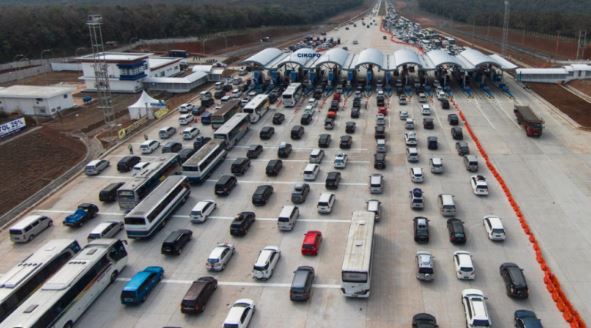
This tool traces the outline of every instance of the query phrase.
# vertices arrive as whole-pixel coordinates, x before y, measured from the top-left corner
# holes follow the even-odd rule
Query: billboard
[[[13,133],[15,133],[25,128],[26,127],[26,123],[24,117],[22,117],[15,120],[0,124],[0,138],[6,137],[7,136]]]

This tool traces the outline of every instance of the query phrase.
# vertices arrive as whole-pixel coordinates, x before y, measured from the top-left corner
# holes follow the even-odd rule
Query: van
[[[87,239],[89,242],[96,239],[107,238],[113,238],[122,230],[124,226],[123,222],[119,221],[107,221],[99,224],[88,234]]]
[[[129,172],[136,164],[140,162],[141,158],[138,156],[130,155],[122,158],[117,164],[117,168],[118,172],[122,173]]]
[[[380,221],[382,216],[382,210],[381,203],[379,200],[373,199],[367,201],[367,211],[370,212],[374,213],[374,215],[375,221]]]
[[[281,231],[291,231],[294,227],[299,216],[299,209],[297,206],[289,205],[284,205],[278,217],[278,229]]]
[[[309,231],[305,234],[301,249],[301,255],[309,255],[314,256],[318,255],[319,248],[322,241],[322,232],[315,230]]]
[[[166,238],[163,242],[161,248],[161,253],[167,255],[180,255],[181,251],[192,238],[192,231],[187,229],[180,229],[171,232]]]
[[[232,190],[233,190],[237,183],[237,178],[232,175],[224,175],[216,182],[215,187],[215,194],[219,196],[228,196]]]
[[[192,223],[202,223],[206,221],[209,216],[216,208],[216,203],[212,200],[207,200],[203,201],[199,201],[192,209],[190,213],[190,219]]]
[[[204,276],[193,282],[187,291],[181,302],[181,312],[185,314],[198,314],[203,312],[208,301],[217,288],[217,281],[214,277],[208,276]]]
[[[169,126],[170,127],[161,128],[159,131],[159,137],[162,139],[167,139],[173,136],[176,132],[176,128]]]
[[[115,182],[117,183],[112,183],[108,185],[99,192],[99,200],[103,202],[114,202],[117,198],[117,190],[125,183],[121,182]]]
[[[187,125],[193,122],[194,117],[193,116],[191,113],[186,113],[188,114],[183,114],[179,116],[179,124],[182,125]]]
[[[238,158],[232,163],[231,168],[231,173],[237,176],[240,176],[244,175],[249,168],[251,164],[251,163],[250,159],[246,158]]]
[[[370,176],[370,186],[369,186],[371,195],[372,194],[379,194],[383,193],[384,186],[383,185],[383,176],[380,174],[374,174]]]
[[[380,153],[385,153],[387,152],[387,148],[386,141],[385,139],[378,139],[376,140],[377,148],[377,152]]]
[[[477,172],[478,170],[478,161],[476,156],[474,155],[464,155],[463,159],[466,169],[471,172]]]
[[[323,214],[330,214],[332,211],[332,209],[336,200],[335,194],[331,193],[322,193],[317,204],[318,213]]]
[[[30,241],[34,239],[34,237],[53,225],[53,221],[49,217],[41,215],[29,215],[22,219],[11,227],[9,230],[10,237],[13,242],[18,243],[25,243]]]
[[[419,161],[419,154],[417,148],[413,147],[407,147],[406,149],[407,157],[407,161],[411,163],[414,163]]]
[[[160,147],[160,142],[156,140],[147,140],[140,144],[140,149],[142,154],[150,154]]]
[[[320,166],[317,164],[307,164],[304,170],[304,180],[307,181],[315,181],[318,175]]]
[[[453,195],[447,194],[440,194],[438,197],[438,201],[440,210],[442,215],[445,217],[452,217],[456,215],[456,208]]]
[[[194,127],[189,127],[185,129],[182,131],[183,140],[190,140],[194,138],[198,135],[200,134],[200,132],[198,128]]]
[[[440,174],[444,172],[443,163],[442,158],[436,157],[430,159],[430,163],[431,173],[438,174]]]
[[[88,176],[92,176],[100,174],[100,173],[108,167],[109,167],[109,161],[105,160],[92,160],[86,165],[85,170],[85,174]]]
[[[290,301],[307,301],[310,297],[312,286],[314,280],[315,274],[313,267],[307,266],[299,266],[295,272],[294,270],[294,275],[290,289]]]
[[[309,162],[312,163],[320,164],[325,154],[323,150],[321,149],[313,149],[310,153],[309,158]]]

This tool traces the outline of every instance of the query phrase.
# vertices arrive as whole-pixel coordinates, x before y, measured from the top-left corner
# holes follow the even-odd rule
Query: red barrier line
[[[452,96],[451,102],[462,120],[466,129],[476,145],[487,166],[501,187],[507,199],[511,205],[519,221],[523,231],[528,237],[528,239],[536,255],[536,260],[544,274],[544,282],[548,291],[556,305],[557,309],[563,314],[563,319],[570,324],[571,328],[583,328],[587,326],[574,307],[570,302],[561,288],[557,278],[552,272],[545,260],[538,242],[530,228],[520,208],[499,172],[490,160],[484,148],[475,134],[461,109]]]

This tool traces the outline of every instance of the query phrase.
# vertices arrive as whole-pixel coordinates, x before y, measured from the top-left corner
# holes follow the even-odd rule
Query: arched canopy
[[[347,60],[350,55],[349,52],[341,48],[334,48],[327,51],[314,62],[309,62],[307,66],[311,68],[320,66],[326,64],[334,64],[342,68],[346,66]]]
[[[291,54],[283,59],[277,66],[278,68],[285,65],[289,64],[293,64],[298,66],[303,67],[308,63],[314,62],[319,55],[320,55],[310,48],[301,48]]]
[[[426,57],[430,60],[434,68],[437,68],[443,65],[458,66],[465,68],[462,64],[464,64],[455,56],[451,55],[446,51],[439,49],[433,50],[426,53]]]
[[[416,52],[409,49],[401,49],[394,52],[394,62],[397,68],[402,65],[414,64],[420,67],[424,67],[425,66],[423,61]]]
[[[498,63],[491,57],[484,54],[477,50],[471,48],[467,48],[458,55],[461,57],[472,65],[476,67],[481,66],[488,64],[500,67],[499,63]]]
[[[278,57],[284,53],[282,51],[276,48],[267,48],[250,57],[241,63],[244,64],[256,64],[262,66],[266,66]]]
[[[385,64],[385,59],[384,54],[380,51],[374,48],[369,48],[362,51],[357,58],[356,62],[354,64],[355,69],[362,65],[369,64],[377,66],[381,69],[387,68]]]

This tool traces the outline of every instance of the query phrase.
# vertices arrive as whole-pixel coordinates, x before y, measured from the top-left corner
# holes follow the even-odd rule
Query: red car
[[[388,111],[386,107],[379,107],[378,112],[380,114],[384,114],[382,115],[387,116]]]
[[[317,256],[319,249],[322,239],[322,233],[319,231],[309,231],[305,234],[304,238],[301,251],[302,255],[306,255]]]
[[[341,94],[337,92],[335,93],[334,93],[333,97],[333,101],[340,101],[341,97]]]

